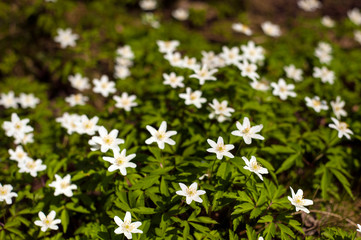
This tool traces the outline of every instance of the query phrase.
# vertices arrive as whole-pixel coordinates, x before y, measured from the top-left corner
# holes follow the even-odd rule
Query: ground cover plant
[[[361,14],[357,1],[278,0],[270,1],[174,1],[136,0],[37,0],[15,1],[0,1],[0,108],[0,205],[0,239],[302,239],[356,239],[361,237],[361,160],[361,114],[360,110]]]

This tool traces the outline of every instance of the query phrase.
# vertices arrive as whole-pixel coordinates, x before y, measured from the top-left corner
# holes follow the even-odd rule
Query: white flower
[[[97,116],[94,117],[90,119],[85,115],[81,115],[79,121],[76,122],[78,133],[82,134],[93,135],[94,135],[97,130],[98,132],[99,127],[100,126],[96,125],[99,119]]]
[[[207,173],[205,174],[203,174],[200,178],[199,176],[199,180],[203,180],[205,177],[209,178],[209,174]]]
[[[23,150],[22,146],[17,146],[15,150],[15,152],[13,149],[9,149],[8,151],[10,155],[10,159],[19,162],[17,163],[23,162],[28,159],[30,159],[28,155],[28,153]]]
[[[248,26],[241,23],[233,23],[232,26],[233,31],[237,32],[242,33],[248,36],[252,35],[252,31]]]
[[[296,194],[295,194],[293,189],[290,187],[292,195],[292,197],[288,196],[289,201],[296,207],[296,211],[301,211],[299,210],[306,212],[306,213],[310,213],[310,212],[305,206],[313,205],[313,201],[308,199],[303,199],[303,191],[300,189],[298,190]]]
[[[322,6],[321,2],[320,2],[317,0],[299,0],[297,3],[300,8],[306,11],[311,12],[315,11],[316,10]]]
[[[108,171],[111,172],[112,172],[118,169],[121,173],[123,176],[127,175],[126,167],[136,168],[136,164],[129,161],[132,160],[134,157],[135,159],[136,154],[131,154],[127,156],[126,155],[126,149],[123,149],[121,153],[118,152],[120,151],[113,151],[114,157],[103,157],[104,160],[110,162],[112,165],[109,166]]]
[[[197,71],[200,67],[198,63],[197,64],[197,59],[193,57],[193,58],[186,56],[185,56],[182,61],[182,66],[183,68],[187,68],[193,70],[197,69]]]
[[[91,138],[88,142],[88,144],[89,144],[91,148],[90,147],[91,151],[95,151],[100,150],[101,146],[102,145],[95,143]]]
[[[253,156],[252,155],[250,160],[249,161],[246,157],[242,157],[247,166],[244,167],[244,169],[248,170],[255,173],[263,182],[263,180],[262,174],[268,174],[268,170],[265,168],[264,168],[257,162],[255,157]]]
[[[15,135],[14,138],[15,138],[14,143],[17,144],[21,144],[26,145],[28,143],[33,143],[34,141],[33,137],[33,133],[28,133],[30,134],[19,135]]]
[[[100,149],[102,153],[106,152],[110,149],[114,151],[119,151],[120,149],[118,145],[124,143],[124,140],[122,139],[117,138],[118,134],[119,131],[115,129],[113,130],[108,134],[108,131],[104,128],[106,127],[101,126],[98,130],[99,136],[93,136],[91,140],[96,144],[100,145]]]
[[[259,240],[264,240],[264,238],[260,236],[258,239]]]
[[[127,68],[132,66],[133,64],[133,63],[132,59],[126,58],[121,56],[117,56],[119,57],[116,57],[116,65],[118,66],[127,67]],[[131,56],[126,56],[129,57]]]
[[[70,28],[64,29],[58,29],[57,31],[58,35],[55,37],[55,41],[61,44],[61,48],[65,48],[68,46],[74,47],[76,44],[76,42],[74,42],[78,39],[78,35],[77,34],[73,34],[71,29]]]
[[[0,105],[4,106],[6,108],[18,108],[17,102],[18,104],[18,99],[16,98],[14,93],[13,91],[9,91],[7,94],[1,93],[0,98]]]
[[[115,78],[124,79],[130,76],[131,74],[131,73],[128,67],[119,65],[118,65],[116,66],[115,67],[115,71],[114,76]]]
[[[331,45],[325,42],[320,42],[315,50],[315,55],[319,60],[322,63],[329,64],[332,59],[332,54],[331,56],[332,50],[332,49]]]
[[[123,233],[127,239],[132,239],[132,233],[143,233],[143,231],[138,229],[139,225],[140,227],[142,223],[140,222],[131,222],[131,214],[130,212],[126,212],[124,219],[124,223],[118,216],[113,217],[115,222],[119,227],[113,231],[117,234],[121,234]]]
[[[71,184],[71,177],[68,173],[64,178],[61,178],[59,175],[55,174],[55,178],[56,180],[49,184],[49,187],[54,187],[55,189],[54,195],[57,196],[61,194],[63,194],[68,197],[72,197],[73,195],[73,190],[77,189],[77,187],[75,184]]]
[[[27,124],[30,120],[29,119],[25,119],[21,120],[16,113],[12,113],[11,117],[11,121],[5,121],[2,126],[5,131],[6,131],[6,135],[10,137],[13,136],[17,136],[20,138],[24,137],[25,134],[33,131],[33,129],[32,127],[27,125]]]
[[[167,143],[171,145],[175,145],[177,143],[169,137],[177,134],[177,132],[175,131],[168,131],[167,133],[167,125],[166,121],[163,121],[160,126],[159,129],[160,130],[156,130],[151,126],[147,125],[146,128],[150,133],[152,136],[145,141],[146,144],[153,144],[151,143],[155,142],[157,143],[159,148],[162,149],[164,149],[164,144]]]
[[[175,76],[177,75],[173,72],[172,72],[169,74],[163,73],[163,77],[164,79],[163,84],[168,85],[169,85],[173,88],[181,87],[185,87],[184,86],[183,82],[184,78],[183,76]]]
[[[355,41],[357,41],[360,45],[361,43],[361,31],[359,30],[355,30],[354,33],[354,37]]]
[[[297,82],[302,81],[303,79],[302,75],[303,73],[302,69],[298,69],[292,64],[288,66],[286,66],[285,65],[284,70],[286,73],[287,78],[289,78],[295,80]]]
[[[178,67],[184,67],[182,66],[183,64],[183,60],[180,53],[178,52],[169,52],[163,57],[167,60],[168,60],[171,65],[171,66]]]
[[[333,71],[330,70],[325,67],[320,68],[316,67],[314,67],[313,72],[313,77],[318,78],[320,78],[323,83],[327,83],[333,84],[334,82],[335,75]]]
[[[129,45],[124,45],[126,46],[120,47],[116,50],[117,55],[121,56],[123,58],[128,59],[132,59],[134,58],[134,54]]]
[[[207,152],[216,153],[217,159],[222,159],[224,155],[230,158],[234,158],[234,157],[229,151],[233,149],[234,149],[234,145],[230,144],[226,144],[226,146],[223,141],[223,138],[219,136],[217,142],[217,143],[214,141],[210,139],[207,139],[208,144],[212,147],[208,149],[207,148]]]
[[[198,185],[197,185],[196,181],[189,186],[189,188],[184,184],[183,183],[179,183],[181,190],[177,191],[176,194],[182,196],[186,196],[186,203],[189,204],[193,201],[201,203],[204,201],[198,196],[205,194],[207,192],[203,190],[197,190]]]
[[[189,15],[189,13],[188,9],[182,8],[178,8],[173,11],[172,12],[172,16],[176,19],[180,21],[184,21],[188,19]]]
[[[219,70],[215,69],[209,70],[207,65],[203,65],[201,69],[200,70],[196,69],[194,69],[195,74],[190,75],[191,78],[197,78],[199,80],[199,84],[202,85],[204,84],[206,80],[209,80],[216,81],[216,78],[212,75],[214,74]]]
[[[85,89],[90,89],[89,79],[85,77],[82,77],[82,75],[78,73],[77,74],[68,76],[68,79],[71,84],[71,86],[80,91],[87,90]]]
[[[335,26],[335,21],[328,16],[324,16],[323,18],[322,16],[321,23],[321,24],[325,26],[326,27],[331,28]]]
[[[13,187],[9,184],[2,185],[0,182],[0,202],[4,201],[4,199],[7,205],[12,204],[12,197],[16,197],[18,196],[17,193],[13,192],[11,192],[13,188]]]
[[[258,73],[256,72],[257,70],[257,65],[256,65],[252,63],[248,63],[248,61],[246,60],[244,60],[243,63],[238,63],[237,66],[241,71],[241,75],[244,77],[248,77],[253,81],[258,79],[259,77]]]
[[[332,117],[331,118],[333,122],[334,123],[329,124],[329,127],[337,130],[338,132],[338,137],[341,138],[344,136],[348,139],[351,139],[350,133],[352,136],[353,132],[349,129],[348,128],[348,124],[346,122],[342,122]]]
[[[75,132],[81,133],[80,131],[81,127],[80,126],[79,127],[80,123],[81,116],[77,114],[71,114],[65,113],[62,115],[63,116],[56,119],[57,122],[61,123],[61,126],[66,129],[68,134],[71,134]]]
[[[185,103],[186,105],[190,105],[192,104],[196,106],[197,108],[201,108],[202,103],[204,103],[207,101],[206,99],[201,97],[202,96],[202,92],[198,90],[192,92],[191,88],[187,87],[186,89],[186,93],[183,93],[179,94],[179,97],[183,99],[185,99]]]
[[[271,85],[273,87],[273,91],[272,94],[276,96],[279,96],[281,100],[285,100],[289,97],[287,96],[296,97],[296,93],[292,91],[294,89],[294,85],[292,84],[285,84],[287,83],[283,80],[285,79],[280,78],[278,82],[279,83],[276,83],[272,82]]]
[[[32,177],[36,177],[37,176],[37,172],[45,170],[47,168],[45,164],[44,166],[41,159],[37,159],[36,161],[30,158],[29,158],[24,161],[20,162],[19,161],[18,167],[20,168],[19,171],[20,173],[24,172],[29,173]]]
[[[244,59],[248,60],[252,63],[256,63],[264,60],[264,48],[260,46],[256,46],[254,42],[252,41],[250,41],[246,44],[248,45],[241,45],[241,48],[243,52],[242,57]]]
[[[361,225],[359,224],[357,224],[358,229],[356,231],[360,232],[361,234]]]
[[[94,79],[93,82],[94,86],[93,90],[95,93],[99,93],[103,96],[107,98],[110,93],[116,93],[115,82],[109,80],[108,76],[104,75],[102,75],[100,79]]]
[[[207,51],[202,51],[202,64],[205,65],[210,66],[208,67],[212,69],[218,67],[223,67],[222,65],[222,61],[224,64],[225,62],[223,58],[218,56],[212,51],[206,52]]]
[[[261,81],[253,80],[251,81],[253,82],[250,82],[251,87],[256,90],[263,91],[267,91],[270,87],[269,88],[269,83],[266,79],[262,78]]]
[[[216,117],[218,122],[222,122],[229,119],[230,116],[231,118],[231,113],[235,111],[233,108],[229,107],[227,107],[229,101],[223,100],[220,104],[217,99],[213,99],[212,103],[209,103],[213,111],[210,113],[209,118],[212,119],[215,117]]]
[[[174,52],[179,45],[180,44],[178,40],[166,41],[158,40],[157,43],[160,52],[165,54]]]
[[[20,95],[18,101],[20,104],[22,108],[35,108],[36,105],[40,102],[39,98],[35,97],[34,94],[31,93],[31,94],[20,93]]]
[[[140,6],[142,10],[148,11],[150,10],[154,10],[157,6],[157,1],[155,0],[141,0],[139,3]]]
[[[322,110],[328,110],[328,106],[326,101],[324,100],[319,100],[321,99],[317,96],[314,96],[312,99],[308,97],[305,97],[306,105],[309,107],[313,108],[316,112],[320,112]]]
[[[48,228],[54,230],[58,230],[59,227],[56,225],[61,223],[61,220],[59,219],[55,219],[56,213],[53,209],[47,216],[41,211],[38,214],[40,220],[37,220],[33,223],[36,223],[34,224],[41,227],[41,231],[45,232]]]
[[[240,49],[237,47],[232,47],[231,49],[225,46],[223,46],[222,49],[222,53],[220,53],[220,57],[223,59],[224,59],[226,65],[235,65],[239,64],[239,63],[242,59],[242,57],[239,52]]]
[[[348,11],[347,14],[349,18],[353,23],[357,25],[361,25],[361,13],[359,9],[355,8],[352,8],[354,9]]]
[[[136,97],[135,95],[128,95],[128,93],[124,92],[123,92],[121,96],[122,97],[117,96],[113,96],[113,98],[116,102],[115,107],[123,109],[126,111],[130,111],[132,107],[134,107],[138,105],[135,101]]]
[[[341,116],[347,116],[347,113],[343,108],[345,104],[345,102],[340,100],[342,99],[339,97],[341,96],[337,96],[336,99],[336,101],[331,101],[330,103],[333,111],[336,116],[337,119],[341,118]]]
[[[269,36],[274,37],[279,37],[281,35],[281,31],[279,26],[270,22],[271,21],[267,21],[263,23],[262,23],[261,27],[264,33]]]
[[[79,93],[77,94],[73,94],[65,98],[65,101],[72,107],[78,105],[85,105],[89,98],[87,96],[83,96],[83,95]]]
[[[238,130],[232,131],[231,134],[235,136],[243,137],[244,140],[246,144],[251,144],[252,142],[252,138],[257,139],[264,140],[264,137],[259,134],[256,134],[262,130],[263,126],[262,124],[251,127],[250,124],[248,117],[244,117],[243,124],[243,125],[239,122],[237,120],[236,125],[236,126]]]

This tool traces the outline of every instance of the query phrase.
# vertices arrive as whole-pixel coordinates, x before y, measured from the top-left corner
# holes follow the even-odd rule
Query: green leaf
[[[65,233],[66,233],[69,223],[69,215],[67,210],[65,209],[64,208],[61,214],[61,217],[60,217],[64,232]]]
[[[287,170],[294,165],[297,159],[300,155],[299,153],[292,155],[287,158],[282,164],[280,168],[276,171],[276,174],[278,174],[282,172]]]
[[[265,240],[269,240],[273,239],[274,235],[275,237],[276,230],[275,225],[272,221],[271,223],[267,225],[264,231],[265,239]]]
[[[323,199],[327,199],[328,198],[328,194],[327,194],[329,187],[331,183],[331,177],[332,177],[329,171],[326,167],[324,167],[324,171],[321,179],[321,183],[322,197]]]
[[[163,176],[161,179],[160,188],[160,192],[167,197],[169,197],[170,196],[168,188],[168,185],[165,179],[164,178]]]
[[[281,232],[281,236],[286,235],[284,234],[288,234],[290,237],[294,238],[295,236],[292,230],[288,227],[283,224],[279,223],[276,225],[280,228]]]
[[[153,208],[143,207],[139,207],[137,208],[133,208],[132,211],[137,213],[144,214],[152,214],[156,213],[155,209]]]
[[[354,198],[354,197],[352,193],[350,188],[350,184],[346,177],[337,169],[333,168],[329,168],[329,169],[336,177],[340,182],[345,189],[346,191],[353,200]]]

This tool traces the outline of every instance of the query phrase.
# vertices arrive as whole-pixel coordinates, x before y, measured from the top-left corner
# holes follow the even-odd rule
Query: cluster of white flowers
[[[200,88],[208,81],[217,81],[215,74],[222,68],[228,66],[236,66],[240,71],[240,76],[250,78],[252,88],[262,91],[266,91],[273,87],[272,94],[285,101],[288,97],[296,97],[295,84],[288,84],[282,77],[276,82],[270,83],[256,72],[258,67],[262,66],[265,59],[265,49],[251,41],[239,47],[232,47],[222,46],[222,52],[218,53],[202,51],[202,58],[200,63],[195,57],[183,56],[176,50],[180,43],[176,40],[168,41],[158,40],[157,44],[161,52],[172,67],[188,69],[194,72],[187,77],[198,79]],[[55,120],[70,134],[77,133],[93,136],[88,142],[92,151],[99,151],[105,153],[112,149],[112,156],[102,156],[102,159],[110,163],[108,171],[113,172],[118,170],[123,176],[127,175],[127,168],[137,168],[136,164],[130,161],[136,157],[135,153],[126,155],[127,149],[120,149],[119,145],[124,143],[123,139],[118,138],[119,131],[115,128],[109,132],[104,126],[97,125],[99,120],[97,116],[90,118],[84,115],[65,113]],[[175,72],[163,73],[164,83],[172,88],[185,88],[185,92],[177,94],[184,100],[186,105],[193,105],[198,109],[208,100],[202,97],[201,89],[193,90],[184,83],[184,76],[178,76]],[[32,127],[27,125],[30,119],[20,119],[17,114],[13,113],[10,121],[5,121],[2,126],[7,136],[14,137],[16,144],[25,144],[33,141]],[[17,146],[15,150],[9,149],[10,159],[18,162],[19,172],[25,172],[36,178],[38,172],[46,169],[41,159],[33,160],[21,146]],[[126,45],[117,49],[117,53],[114,77],[118,79],[125,79],[131,75],[129,68],[133,65],[134,55],[130,46]],[[148,124],[146,128],[151,135],[145,142],[149,145],[155,143],[163,151],[166,143],[175,146],[176,142],[171,137],[176,135],[178,131],[167,131],[167,121],[162,121],[158,130]],[[348,116],[344,109],[345,103],[338,95],[335,101],[330,102],[335,118],[331,118],[332,122],[329,127],[337,130],[339,138],[345,137],[349,139],[352,132],[346,123],[339,120],[343,116]],[[32,94],[21,93],[18,99],[11,90],[8,94],[1,93],[0,104],[6,108],[18,108],[18,103],[23,108],[33,108],[39,103],[39,99]],[[237,129],[230,133],[235,136],[242,137],[245,144],[252,144],[252,139],[265,140],[259,133],[263,128],[262,124],[251,127],[249,117],[244,117],[242,125],[238,120],[235,125]],[[208,118],[215,119],[221,123],[232,118],[232,114],[236,110],[228,106],[228,101],[214,99],[209,104],[211,111]],[[63,194],[67,197],[73,197],[73,191],[79,187],[71,183],[71,174],[66,174],[63,178],[55,174],[55,180],[47,186],[55,188],[54,196]],[[131,212],[125,212],[124,222],[117,216],[113,217],[115,222],[119,227],[113,231],[117,234],[123,233],[128,239],[132,239],[132,233],[143,233],[138,229],[140,222],[131,222]],[[220,135],[216,142],[207,138],[209,146],[206,152],[215,153],[218,161],[224,157],[235,158],[231,151],[236,147],[232,144],[225,144],[223,139]],[[203,202],[200,196],[207,193],[203,190],[197,190],[198,182],[194,182],[188,187],[183,183],[179,183],[180,190],[175,194],[186,197],[186,203]],[[98,79],[93,79],[93,92],[98,93],[105,97],[116,93],[115,82],[109,80],[108,76],[103,75]],[[53,209],[47,216],[43,212],[39,212],[39,219],[35,223],[44,233],[48,229],[57,230],[60,219],[55,219],[56,213]],[[300,188],[297,193],[290,187],[292,196],[288,196],[289,201],[296,207],[296,211],[310,212],[305,206],[313,205],[313,200],[303,199],[303,192]],[[55,39],[63,49],[69,46],[74,47],[79,36],[68,29],[58,29],[58,35]],[[319,60],[321,64],[329,64],[332,60],[332,48],[330,44],[321,41],[315,50],[314,54]],[[249,159],[243,155],[242,159],[245,163],[244,169],[256,174],[263,181],[263,174],[268,174],[268,170],[261,166],[254,155]],[[139,104],[135,103],[136,96],[123,92],[121,96],[112,96],[116,102],[115,107],[128,111]],[[313,67],[313,78],[320,78],[323,83],[334,83],[335,73],[326,67]],[[81,92],[91,88],[88,78],[78,73],[73,76],[69,76],[70,85]],[[318,113],[322,110],[329,110],[329,105],[317,95],[311,98],[307,96],[305,100],[307,106],[312,108]],[[291,64],[283,67],[287,78],[299,82],[303,80],[303,71]],[[12,204],[12,198],[18,195],[12,191],[12,185],[0,185],[0,201],[4,201],[8,204]],[[268,21],[261,24],[261,28],[266,35],[273,37],[278,37],[282,34],[279,26]],[[317,0],[298,0],[297,5],[304,10],[311,12],[318,9],[323,5]],[[76,93],[64,98],[71,106],[85,105],[89,98],[80,93]],[[234,23],[231,28],[236,32],[251,36],[253,31],[247,26],[241,23]],[[140,0],[139,5],[145,11],[151,11],[157,8],[157,0]],[[188,19],[189,13],[187,9],[179,8],[172,12],[173,17],[181,21]],[[348,12],[349,19],[357,25],[361,25],[361,14],[359,9],[353,9]],[[321,21],[324,26],[331,28],[336,23],[326,15]],[[361,31],[355,31],[355,39],[361,43]],[[155,19],[149,21],[153,27],[158,27],[159,23]],[[145,13],[148,19],[155,18],[151,13]],[[204,174],[200,180],[210,174]]]
[[[305,11],[310,12],[312,12],[318,9],[322,6],[321,2],[317,0],[299,0],[297,3],[299,7]]]
[[[62,116],[57,118],[56,121],[61,124],[61,126],[67,130],[67,133],[71,135],[71,134],[76,133],[81,134],[94,135],[99,128],[99,126],[97,125],[99,118],[96,116],[92,118],[87,118],[89,117],[85,115],[71,114],[65,112]]]
[[[38,103],[39,105],[40,100],[32,93],[28,94],[24,93],[20,93],[18,98],[13,91],[10,91],[6,94],[7,93],[1,93],[0,96],[0,106],[2,106],[6,108],[12,108],[16,109],[18,108],[18,104],[20,104],[20,107],[24,109],[29,108],[35,108]]]
[[[28,124],[30,120],[28,119],[20,119],[18,115],[16,113],[12,113],[11,117],[11,121],[4,121],[1,127],[5,130],[5,134],[9,137],[14,137],[14,143],[17,144],[22,144],[24,145],[28,143],[32,143],[34,141],[33,138],[33,127],[30,126],[26,124]]]
[[[133,64],[134,54],[130,46],[128,45],[124,45],[126,46],[120,47],[118,48],[116,52],[117,55],[115,60],[116,64],[115,65],[115,70],[114,77],[118,79],[124,79],[130,76],[131,74],[130,70],[129,68],[134,65]]]
[[[315,50],[315,56],[319,59],[320,63],[324,64],[328,64],[331,62],[332,58],[332,49],[331,45],[325,42],[319,42],[318,45]]]

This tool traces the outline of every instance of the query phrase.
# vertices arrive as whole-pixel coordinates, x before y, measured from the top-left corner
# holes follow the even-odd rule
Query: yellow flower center
[[[193,101],[197,99],[197,97],[195,93],[191,93],[193,94],[190,94],[190,99],[193,100]]]
[[[61,189],[65,189],[71,185],[67,182],[63,181],[63,183],[62,181],[60,185]]]
[[[47,226],[51,225],[52,221],[47,218],[45,219],[43,220],[45,221],[43,221],[45,225],[49,225]]]
[[[187,188],[186,192],[187,194],[188,195],[192,197],[192,196],[196,195],[196,190],[193,188]]]
[[[84,123],[84,125],[83,125],[85,129],[91,129],[93,126],[92,122],[88,121],[89,122]]]
[[[281,86],[279,90],[281,92],[287,92],[287,88],[283,86]]]
[[[130,222],[126,221],[123,223],[123,229],[127,232],[132,232],[134,229],[134,227]]]
[[[15,128],[17,129],[21,129],[22,126],[20,122],[19,122],[15,124]]]
[[[113,143],[114,139],[108,135],[109,136],[107,136],[103,138],[103,142],[108,145],[111,145]]]
[[[120,157],[122,156],[119,157],[115,159],[115,164],[119,166],[124,164],[125,162],[125,161],[124,157]]]
[[[340,122],[339,124],[339,128],[341,131],[345,131],[348,127],[348,124],[344,122]]]
[[[20,160],[21,159],[23,158],[25,154],[23,152],[19,152],[18,154],[17,152],[17,156]]]
[[[164,140],[165,138],[166,137],[164,132],[161,132],[157,131],[156,136],[157,139],[160,140]]]
[[[216,147],[216,151],[223,152],[227,149],[226,148],[224,144],[218,144]]]
[[[321,105],[321,102],[318,100],[312,100],[312,105],[313,103],[314,107],[317,107]]]
[[[250,131],[250,127],[243,129],[242,132],[244,134],[248,134]]]
[[[105,82],[101,84],[101,88],[106,89],[108,85],[108,84],[109,83]]]
[[[0,187],[0,195],[7,195],[8,191],[5,187]]]
[[[37,166],[36,165],[35,161],[29,161],[26,163],[26,167],[29,169],[33,169]]]
[[[251,165],[250,167],[252,167],[250,168],[256,171],[260,170],[261,169],[261,165],[257,162],[251,162],[250,166]]]
[[[296,196],[294,200],[296,204],[301,205],[303,205],[303,195],[299,196]]]

